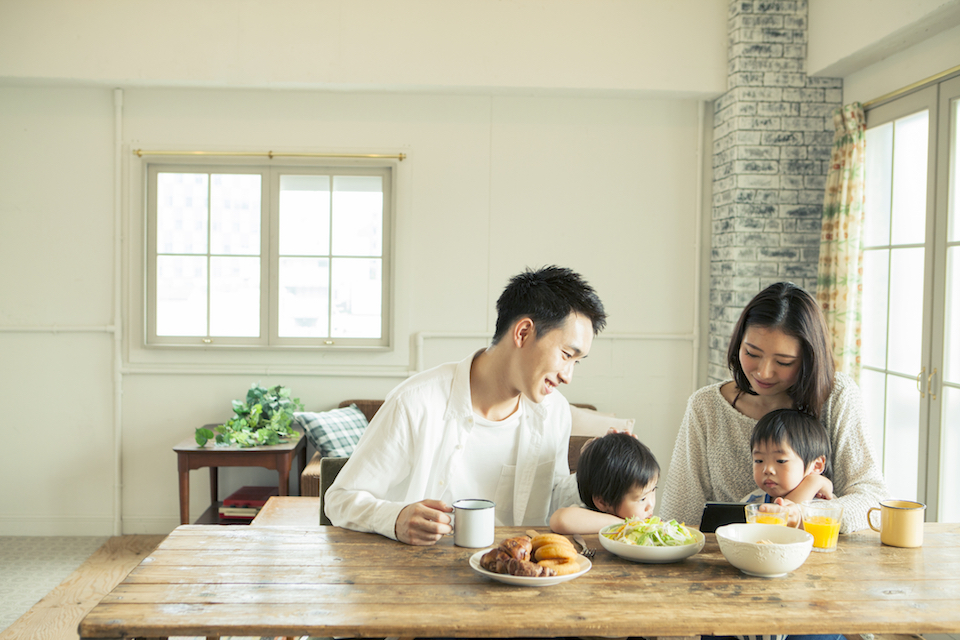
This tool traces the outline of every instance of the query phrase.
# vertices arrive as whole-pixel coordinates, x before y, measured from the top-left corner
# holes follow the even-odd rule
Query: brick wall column
[[[842,102],[841,79],[806,76],[807,0],[762,1],[758,0],[731,0],[728,17],[728,91],[714,103],[712,237],[708,382],[730,378],[725,362],[728,343],[740,311],[758,291],[775,282],[788,280],[815,293],[822,206],[833,136],[832,111]]]

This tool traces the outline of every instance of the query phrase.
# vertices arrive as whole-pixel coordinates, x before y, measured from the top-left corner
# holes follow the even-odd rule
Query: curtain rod
[[[862,108],[867,109],[895,99],[907,94],[927,87],[951,76],[960,74],[960,65],[958,65],[935,75],[911,84],[897,90],[868,101],[862,103]]]
[[[233,157],[266,157],[271,159],[281,157],[318,158],[372,159],[395,159],[402,161],[406,158],[406,154],[340,154],[318,153],[294,153],[269,151],[265,152],[240,152],[218,151],[179,151],[134,149],[133,153],[139,157],[147,155],[156,156],[210,156]]]

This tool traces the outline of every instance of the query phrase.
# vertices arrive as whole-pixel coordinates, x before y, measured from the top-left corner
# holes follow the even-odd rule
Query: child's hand
[[[772,504],[779,506],[781,508],[777,509],[771,508],[771,504],[766,504],[761,506],[761,511],[773,511],[786,512],[787,516],[787,526],[798,528],[802,525],[802,514],[799,505],[789,500],[779,497]]]

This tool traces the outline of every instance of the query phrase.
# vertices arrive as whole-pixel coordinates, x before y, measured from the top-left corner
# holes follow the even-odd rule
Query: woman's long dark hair
[[[727,362],[737,387],[744,392],[754,394],[749,381],[741,366],[739,354],[745,331],[751,326],[778,330],[797,339],[801,347],[801,361],[797,381],[786,391],[794,402],[796,408],[808,412],[819,419],[822,408],[833,389],[835,368],[829,344],[826,323],[822,313],[814,298],[804,290],[789,282],[781,282],[768,287],[755,296],[744,309],[735,327],[727,352]]]

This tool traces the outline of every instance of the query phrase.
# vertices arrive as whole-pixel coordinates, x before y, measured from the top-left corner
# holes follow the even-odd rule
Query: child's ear
[[[820,456],[811,463],[810,469],[808,473],[816,473],[817,475],[821,475],[825,468],[826,461],[824,456]]]
[[[615,510],[610,507],[603,499],[597,496],[593,496],[593,502],[599,511],[610,514],[614,514]]]

